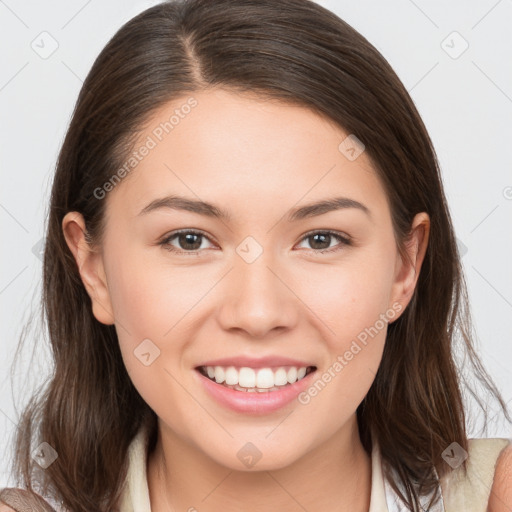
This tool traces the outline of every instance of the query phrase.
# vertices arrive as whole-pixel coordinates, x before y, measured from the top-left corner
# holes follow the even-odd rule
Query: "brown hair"
[[[106,201],[98,200],[93,191],[107,182],[122,163],[149,115],[169,100],[215,86],[304,106],[331,120],[362,141],[389,198],[397,245],[403,249],[415,213],[428,212],[431,222],[429,245],[413,298],[402,316],[389,326],[382,361],[372,386],[357,411],[361,440],[368,453],[371,449],[370,431],[380,447],[386,473],[410,510],[419,510],[419,496],[434,492],[440,478],[450,469],[440,455],[454,440],[466,450],[468,446],[462,388],[455,358],[456,344],[459,340],[474,373],[496,399],[510,421],[503,399],[481,364],[473,346],[464,280],[436,157],[431,140],[411,98],[386,60],[364,37],[330,11],[308,0],[182,0],[158,4],[132,19],[117,32],[97,58],[82,87],[58,161],[52,189],[43,266],[43,304],[54,361],[54,373],[45,387],[27,405],[17,432],[15,471],[21,483],[30,488],[36,466],[30,455],[33,445],[45,440],[58,452],[58,459],[42,473],[46,485],[74,512],[109,511],[116,505],[125,476],[127,447],[144,422],[155,424],[156,415],[138,394],[125,370],[114,326],[101,325],[92,314],[91,303],[63,235],[61,223],[66,212],[77,211],[84,215],[90,243],[101,244]]]

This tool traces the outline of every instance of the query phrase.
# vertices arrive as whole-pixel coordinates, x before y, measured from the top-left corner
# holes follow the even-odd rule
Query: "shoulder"
[[[4,488],[0,489],[0,512],[32,511],[45,512],[56,512],[55,510],[46,500],[36,493],[23,488]]]
[[[512,508],[512,443],[509,442],[508,446],[501,452],[496,464],[494,479],[489,499],[488,512],[509,512]]]
[[[510,512],[510,508],[488,508],[493,506],[491,499],[497,500],[500,493],[500,500],[506,499],[506,492],[511,492],[505,487],[510,486],[509,480],[504,478],[507,457],[510,461],[510,440],[505,438],[486,438],[478,439],[468,439],[467,453],[459,445],[455,454],[458,461],[456,466],[442,477],[441,482],[442,494],[446,512],[459,512],[463,510],[467,512],[479,512],[483,511],[492,512]],[[461,462],[466,459],[466,471],[462,470]]]

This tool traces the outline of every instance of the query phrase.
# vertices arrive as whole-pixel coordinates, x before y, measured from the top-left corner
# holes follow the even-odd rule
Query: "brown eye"
[[[167,250],[173,252],[193,255],[197,255],[201,250],[202,240],[210,240],[203,233],[191,230],[183,230],[172,233],[159,243]],[[317,231],[308,233],[301,239],[308,242],[312,251],[321,253],[330,252],[334,252],[342,249],[343,247],[351,244],[350,238],[337,232],[327,231]],[[331,242],[338,240],[338,245],[331,246]],[[170,243],[175,241],[176,239],[178,246]]]
[[[196,254],[201,247],[203,239],[208,239],[203,233],[190,230],[184,230],[172,233],[158,244],[161,245],[168,250],[172,252]],[[176,239],[178,247],[170,243]]]
[[[302,240],[307,240],[312,250],[322,253],[327,252],[333,252],[342,249],[345,245],[350,245],[351,241],[348,237],[336,232],[328,231],[316,231],[305,235]],[[331,246],[332,240],[337,240],[339,245]]]

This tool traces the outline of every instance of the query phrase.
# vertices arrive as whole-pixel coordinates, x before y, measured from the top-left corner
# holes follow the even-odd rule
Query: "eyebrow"
[[[229,222],[233,219],[230,213],[222,208],[213,204],[204,201],[173,195],[157,199],[152,201],[140,211],[138,215],[144,215],[148,213],[162,208],[166,208],[187,211],[209,217],[221,219]],[[371,217],[370,209],[358,201],[344,197],[336,197],[309,204],[289,211],[287,217],[287,221],[292,222],[325,214],[332,211],[351,208],[359,209]]]

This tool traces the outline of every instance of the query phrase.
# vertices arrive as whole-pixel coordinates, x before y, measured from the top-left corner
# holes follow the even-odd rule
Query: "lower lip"
[[[309,386],[312,378],[316,371],[311,372],[299,381],[288,385],[279,390],[264,392],[249,392],[233,390],[215,382],[202,374],[199,370],[195,370],[199,377],[206,391],[218,402],[222,405],[234,411],[243,413],[264,414],[273,412],[280,409],[290,402]]]

